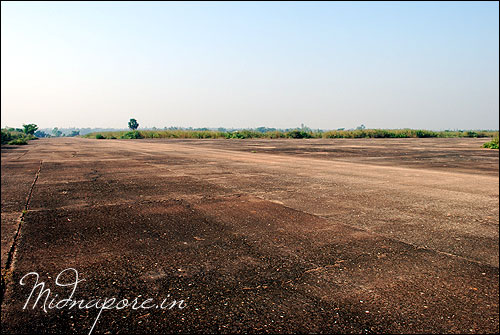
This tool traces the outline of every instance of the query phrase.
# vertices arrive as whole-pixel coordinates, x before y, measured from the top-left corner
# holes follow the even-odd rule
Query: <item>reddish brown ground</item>
[[[22,309],[32,287],[18,285],[22,275],[36,270],[55,292],[54,278],[62,270],[73,266],[86,281],[79,285],[75,300],[102,297],[133,298],[140,295],[161,300],[169,294],[188,303],[184,310],[136,310],[104,311],[93,333],[216,332],[403,332],[490,333],[499,331],[499,198],[498,151],[480,148],[482,139],[320,140],[94,140],[73,138],[36,140],[23,147],[2,146],[2,268],[7,260],[30,188],[42,161],[41,169],[16,244],[13,261],[7,274],[7,287],[2,306],[2,333],[88,333],[98,311]],[[67,290],[57,291],[65,297]]]

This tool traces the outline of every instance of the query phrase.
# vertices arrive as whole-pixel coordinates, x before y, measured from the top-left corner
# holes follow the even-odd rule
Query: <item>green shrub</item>
[[[122,139],[139,139],[144,138],[140,132],[136,130],[132,131],[130,131],[126,133],[121,136]]]
[[[286,137],[297,139],[307,138],[311,138],[313,136],[309,133],[304,131],[298,130],[292,130],[292,131],[285,133]]]
[[[37,137],[32,134],[26,134],[22,132],[20,132],[15,129],[12,130],[8,129],[2,129],[1,132],[1,144],[9,144],[22,145],[27,144],[27,141],[37,139]]]
[[[480,136],[479,135],[477,132],[473,131],[468,131],[466,132],[465,133],[465,137],[472,137],[476,138]]]
[[[416,130],[416,137],[421,138],[437,137],[435,132],[424,130]]]
[[[236,132],[228,133],[226,137],[226,138],[231,139],[231,138],[234,139],[244,139],[246,138],[244,134],[239,132],[240,131],[234,131]]]
[[[285,138],[285,134],[283,132],[279,131],[269,131],[264,134],[264,137],[273,139],[280,138]]]
[[[8,142],[8,144],[13,145],[27,145],[28,143],[27,144],[27,139],[25,138],[19,138],[12,140]]]
[[[106,139],[106,137],[101,134],[96,134],[95,137],[97,139]]]
[[[495,137],[497,138],[494,138],[490,141],[483,144],[484,149],[485,148],[494,149],[499,149],[499,137]]]
[[[2,130],[1,131],[1,144],[7,143],[12,140],[12,136],[11,136],[10,132]]]

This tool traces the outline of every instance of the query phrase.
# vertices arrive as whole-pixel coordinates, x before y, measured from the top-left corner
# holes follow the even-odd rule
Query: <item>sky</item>
[[[291,129],[303,124],[315,129],[353,128],[362,124],[369,128],[478,129],[499,129],[499,2],[231,2],[192,3],[172,2],[15,2],[1,1],[1,126],[19,127],[24,123],[37,123],[40,128],[63,127],[103,127],[126,128],[129,118],[136,118],[141,127],[222,127],[249,128],[262,126]]]

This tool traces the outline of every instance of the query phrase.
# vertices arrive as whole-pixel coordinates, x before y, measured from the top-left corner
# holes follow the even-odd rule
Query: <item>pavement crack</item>
[[[18,160],[24,156],[29,152],[29,150],[25,150],[27,151],[24,151],[21,155],[14,159],[17,160]]]
[[[359,230],[372,235],[376,236],[396,242],[407,246],[412,248],[416,250],[421,250],[449,257],[460,259],[467,262],[490,268],[497,270],[500,268],[492,264],[491,264],[474,259],[459,255],[428,247],[402,240],[398,238],[384,234],[376,232],[372,230],[365,227],[359,227],[359,226],[342,223],[337,223],[344,226]],[[330,221],[333,219],[328,216],[319,215],[308,213],[324,219]]]
[[[13,238],[13,241],[8,253],[6,262],[1,274],[1,285],[0,306],[2,305],[6,289],[7,281],[7,277],[10,276],[12,269],[12,264],[16,253],[18,240],[22,225],[23,225],[25,216],[28,211],[32,195],[33,190],[39,177],[42,166],[43,161],[40,161],[39,167],[36,173],[33,181],[30,187],[25,203],[24,208],[18,220],[18,224],[17,229]]]
[[[338,222],[338,224],[360,231],[376,236],[390,240],[410,247],[416,250],[423,250],[446,256],[455,258],[460,259],[467,262],[474,263],[480,266],[484,266],[490,268],[498,270],[498,266],[463,256],[424,246],[408,242],[389,235],[378,233],[365,227],[362,227],[354,225],[343,223]],[[292,209],[292,210],[317,217],[331,222],[333,217],[329,216],[321,215],[291,207],[281,203],[277,203],[280,205],[286,208]],[[276,201],[268,199],[261,195],[252,194],[253,196],[262,200],[266,201],[270,201],[276,203]]]

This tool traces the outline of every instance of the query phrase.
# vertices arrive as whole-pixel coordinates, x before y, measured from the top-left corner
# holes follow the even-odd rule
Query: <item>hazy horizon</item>
[[[314,129],[354,128],[364,123],[367,128],[460,129],[499,129],[499,2],[351,3],[338,2],[206,3],[127,2],[19,3],[1,2],[1,126],[20,127],[24,123],[35,123],[41,128],[126,128],[129,118],[136,118],[142,127],[245,128],[267,127],[294,128],[303,124]]]
[[[185,127],[173,126],[158,127],[154,126],[146,126],[140,125],[137,130],[155,130],[159,131],[168,130],[197,130],[226,131],[249,130],[254,130],[261,131],[257,128],[264,128],[271,129],[265,131],[273,131],[272,129],[279,131],[288,131],[296,129],[304,129],[314,131],[325,131],[343,130],[350,131],[357,130],[358,127],[354,127],[346,128],[342,127],[338,128],[311,128],[304,124],[304,128],[300,126],[284,128],[280,127],[268,127],[264,126],[258,127],[240,127],[236,128],[232,127],[193,127],[189,126]],[[53,129],[56,128],[63,131],[78,130],[82,131],[84,129],[85,133],[93,132],[122,131],[128,131],[131,129],[127,127],[75,127],[58,127],[57,125],[50,127],[38,127],[37,130],[44,131],[49,131],[49,135]],[[407,129],[416,130],[441,131],[499,131],[499,127],[490,129],[478,128],[465,128],[441,129],[419,128],[382,128],[366,127],[367,130],[403,130]],[[23,129],[22,125],[21,127],[7,125],[2,127]]]

